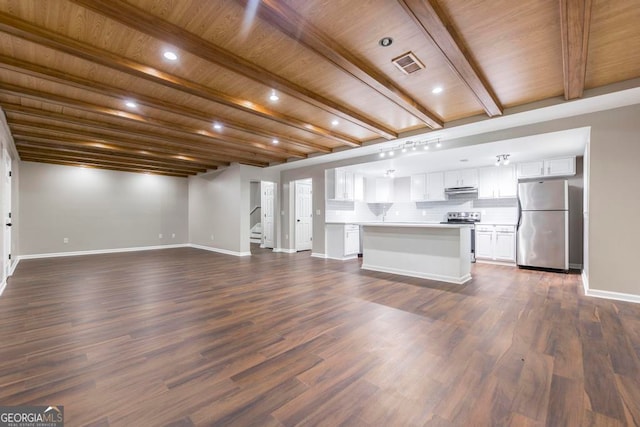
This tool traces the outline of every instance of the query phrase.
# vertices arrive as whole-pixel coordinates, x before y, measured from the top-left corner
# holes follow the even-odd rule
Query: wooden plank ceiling
[[[22,160],[181,176],[188,176],[234,163],[264,166],[359,146],[366,142],[392,140],[408,131],[436,129],[453,120],[479,115],[500,116],[505,108],[552,97],[579,98],[584,90],[640,76],[640,8],[637,0],[365,0],[206,0],[0,0],[0,101]],[[425,68],[405,75],[391,61],[411,51]],[[394,41],[384,48],[378,42],[388,36]],[[167,51],[177,54],[175,61],[163,57]]]

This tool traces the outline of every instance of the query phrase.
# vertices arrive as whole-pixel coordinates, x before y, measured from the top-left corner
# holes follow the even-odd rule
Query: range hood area
[[[451,195],[472,194],[477,194],[478,192],[478,188],[476,187],[466,186],[464,187],[455,187],[445,188],[444,192],[447,196]]]

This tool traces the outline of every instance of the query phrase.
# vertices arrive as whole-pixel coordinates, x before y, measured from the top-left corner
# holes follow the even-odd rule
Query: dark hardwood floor
[[[473,281],[462,286],[362,271],[357,260],[342,262],[310,258],[308,253],[284,254],[256,250],[253,257],[239,258],[188,248],[22,261],[0,299],[0,405],[64,404],[67,426],[202,426],[206,425],[263,426],[321,425],[332,426],[640,426],[640,305],[583,297],[579,275],[520,270],[502,266],[475,264]]]

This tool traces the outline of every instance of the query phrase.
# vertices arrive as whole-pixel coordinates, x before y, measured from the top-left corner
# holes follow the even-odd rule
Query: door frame
[[[11,256],[12,240],[12,231],[11,227],[6,225],[12,223],[12,173],[12,160],[6,148],[2,148],[1,158],[3,175],[1,184],[2,188],[2,200],[0,200],[2,222],[4,229],[2,243],[3,247],[1,269],[2,267],[1,279],[3,284],[11,275],[14,260],[9,258]]]

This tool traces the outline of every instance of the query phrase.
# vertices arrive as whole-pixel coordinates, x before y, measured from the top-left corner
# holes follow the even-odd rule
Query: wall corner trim
[[[10,268],[9,272],[9,276],[12,276],[15,271],[16,268],[20,261],[20,257],[16,257],[15,261],[13,263]],[[0,293],[1,295],[1,291]]]
[[[4,280],[0,283],[0,296],[2,296],[2,294],[5,288],[6,288],[7,282],[8,281]]]

